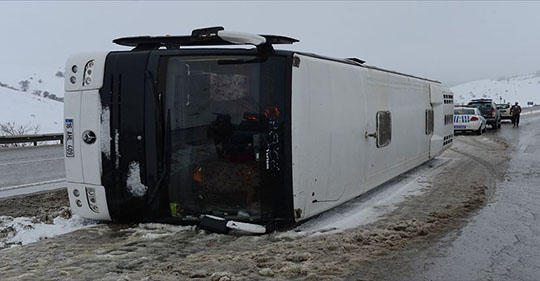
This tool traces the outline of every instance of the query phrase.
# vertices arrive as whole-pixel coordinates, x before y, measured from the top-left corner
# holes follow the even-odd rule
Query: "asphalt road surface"
[[[514,128],[509,124],[503,124],[503,128],[497,133],[506,139],[512,151],[509,166],[503,181],[498,184],[494,194],[487,204],[464,228],[449,235],[441,242],[429,250],[435,257],[424,260],[424,266],[416,267],[423,269],[410,279],[417,280],[540,280],[540,123],[540,116],[536,115],[521,119],[520,128]]]
[[[65,172],[63,154],[63,145],[44,145],[42,146],[34,146],[4,149],[0,149],[0,198],[26,190],[22,193],[34,192],[38,189],[44,190],[58,188],[65,185]]]

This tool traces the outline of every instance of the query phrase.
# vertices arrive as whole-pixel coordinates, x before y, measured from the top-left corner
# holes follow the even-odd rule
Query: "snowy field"
[[[49,98],[53,95],[61,99],[64,95],[63,87],[64,79],[56,75],[61,69],[42,67],[0,64],[0,123],[4,124],[8,123],[28,127],[28,133],[35,133],[34,127],[38,126],[38,133],[55,133],[62,132],[63,103]],[[26,88],[21,85],[20,81],[27,81]]]
[[[22,92],[0,87],[0,123],[4,124],[9,123],[28,127],[39,126],[37,133],[57,133],[62,132],[63,108],[63,103],[56,101],[33,95],[29,93]],[[34,133],[33,129],[30,133]]]
[[[41,91],[42,93],[46,91],[59,97],[64,97],[64,77],[56,74],[59,72],[63,73],[63,66],[55,68],[51,67],[35,66],[4,64],[0,63],[0,83],[19,89],[21,88],[20,81],[28,80],[28,88],[26,92],[31,93],[35,91]]]
[[[451,88],[454,93],[455,104],[465,104],[472,99],[477,98],[491,98],[497,103],[509,103],[513,104],[517,101],[522,107],[527,106],[527,102],[532,102],[535,104],[540,104],[540,73],[532,74],[495,79],[487,79],[474,81],[462,84]]]

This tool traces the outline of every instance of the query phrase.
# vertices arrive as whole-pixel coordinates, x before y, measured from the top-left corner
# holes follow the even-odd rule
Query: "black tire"
[[[499,129],[498,128],[497,123],[493,123],[495,124],[491,124],[491,127],[495,130]]]
[[[480,126],[478,130],[475,131],[475,134],[478,135],[482,135],[482,127]]]
[[[501,122],[502,122],[500,119],[497,125],[498,128],[501,128]]]

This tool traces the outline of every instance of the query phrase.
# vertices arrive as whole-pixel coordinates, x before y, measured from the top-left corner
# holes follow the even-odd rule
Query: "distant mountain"
[[[540,104],[540,71],[536,72],[538,73],[519,76],[507,77],[502,77],[498,79],[487,79],[474,81],[452,87],[451,89],[454,93],[455,104],[464,104],[475,98],[491,98],[497,103],[514,103],[517,101],[522,106],[527,106],[527,102],[532,102],[535,104]]]
[[[21,126],[28,128],[28,133],[34,133],[37,126],[38,130],[37,133],[55,133],[62,132],[63,108],[64,86],[63,69],[59,68],[57,69],[51,68],[0,64],[0,125]]]

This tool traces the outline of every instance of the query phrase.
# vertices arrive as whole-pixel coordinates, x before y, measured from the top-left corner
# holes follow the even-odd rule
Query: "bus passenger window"
[[[434,127],[434,113],[432,109],[427,109],[425,113],[426,123],[425,134],[427,135],[432,134]]]
[[[377,113],[377,119],[376,117],[377,122],[376,127],[377,125],[377,147],[384,147],[390,144],[391,140],[392,127],[391,124],[391,113],[388,111],[380,111],[378,112]]]

